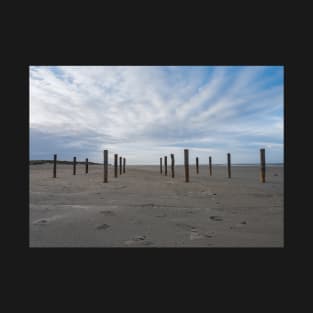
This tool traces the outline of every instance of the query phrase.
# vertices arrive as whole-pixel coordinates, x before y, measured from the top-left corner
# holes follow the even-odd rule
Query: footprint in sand
[[[39,219],[41,220],[34,221],[33,224],[40,225],[46,225],[48,222],[48,220],[44,219]]]
[[[100,211],[100,213],[105,215],[108,216],[115,216],[116,215],[113,211],[107,210],[102,210],[104,211]]]
[[[230,229],[238,228],[239,226],[239,228],[242,227],[248,223],[246,221],[242,221],[242,222],[235,225],[236,226],[231,226]]]
[[[134,244],[138,242],[143,242],[144,245],[149,245],[150,243],[150,241],[148,241],[144,242],[144,241],[146,237],[147,236],[141,235],[137,236],[136,236],[131,239],[133,240],[128,240],[124,242],[124,244],[129,245]]]
[[[104,230],[110,227],[110,226],[106,224],[101,224],[103,225],[100,225],[96,228],[99,230]]]
[[[192,229],[194,230],[191,230],[190,236],[190,240],[194,240],[199,239],[209,238],[213,237],[212,235],[207,233],[203,234],[199,233],[196,229]]]
[[[195,229],[193,226],[186,224],[181,223],[177,223],[176,226],[185,230],[189,230],[193,231],[191,230]]]
[[[156,207],[156,205],[152,203],[145,203],[147,204],[142,204],[139,206],[144,207]]]
[[[56,220],[63,217],[65,215],[57,215],[50,217],[46,218],[42,218],[33,222],[33,224],[38,225],[47,225],[47,224]]]
[[[190,240],[202,239],[205,237],[199,233],[198,233],[196,229],[192,229],[190,233]]]
[[[222,218],[218,216],[210,216],[210,219],[216,221],[223,221],[223,218]]]
[[[155,217],[162,218],[167,217],[167,214],[163,213],[165,214],[156,215]]]
[[[208,196],[213,197],[211,196],[215,196],[218,194],[214,193],[213,193],[209,191],[201,191],[201,193],[203,193],[207,195]]]
[[[138,241],[145,240],[146,236],[142,235],[138,235],[140,236],[136,236],[132,239],[135,241]]]

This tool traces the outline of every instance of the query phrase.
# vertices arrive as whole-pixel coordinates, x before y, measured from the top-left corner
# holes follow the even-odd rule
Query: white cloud
[[[271,77],[260,78],[267,68],[262,67],[232,68],[230,72],[226,67],[215,67],[210,75],[206,76],[207,68],[193,67],[189,68],[171,67],[78,66],[43,67],[30,67],[30,128],[55,136],[72,136],[73,141],[65,144],[69,150],[74,147],[83,149],[85,142],[92,144],[99,161],[102,157],[101,150],[108,149],[129,155],[130,162],[149,163],[157,163],[162,154],[172,151],[182,154],[183,147],[191,149],[204,156],[212,152],[222,160],[227,148],[240,149],[243,143],[241,138],[250,136],[252,143],[273,142],[268,147],[276,147],[283,142],[283,116],[275,113],[283,108],[283,83],[264,89],[264,84],[271,81]],[[245,141],[247,146],[252,146],[249,142]],[[37,146],[38,155],[42,153]]]

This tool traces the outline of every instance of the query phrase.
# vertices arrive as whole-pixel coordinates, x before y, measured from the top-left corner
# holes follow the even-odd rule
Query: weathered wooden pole
[[[196,158],[196,171],[198,175],[199,173],[199,160],[197,156]]]
[[[122,175],[122,157],[119,158],[119,163],[120,175]]]
[[[76,157],[74,157],[73,160],[73,175],[76,175]]]
[[[175,176],[174,169],[174,162],[175,162],[174,158],[174,154],[171,154],[171,170],[172,178],[176,177]]]
[[[160,173],[162,176],[162,157],[160,157]]]
[[[53,178],[56,178],[56,166],[57,158],[57,154],[54,154],[53,170]]]
[[[126,171],[126,158],[123,158],[123,173],[127,172]]]
[[[231,178],[231,157],[230,153],[227,153],[227,162],[228,174],[228,178]]]
[[[164,159],[165,175],[166,177],[167,175],[167,156],[165,156]]]
[[[86,158],[85,165],[85,173],[88,174],[88,158]]]
[[[210,155],[209,160],[209,173],[211,177],[212,175],[212,159]]]
[[[260,149],[260,179],[262,183],[265,183],[265,149]]]
[[[189,182],[189,151],[188,149],[184,149],[184,158],[185,174],[185,182]]]
[[[117,178],[118,174],[118,154],[114,154],[114,177]]]
[[[104,151],[104,183],[107,183],[108,181],[108,150],[104,150],[103,153]]]

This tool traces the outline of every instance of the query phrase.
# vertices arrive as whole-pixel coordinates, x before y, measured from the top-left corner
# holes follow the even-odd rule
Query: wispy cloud
[[[267,147],[267,159],[272,162],[283,162],[283,67],[229,67],[225,66],[203,67],[150,67],[136,66],[132,67],[118,66],[62,66],[56,67],[30,66],[30,158],[38,159],[51,158],[52,153],[58,153],[62,159],[71,159],[73,155],[92,158],[96,161],[101,161],[103,149],[108,149],[113,153],[126,155],[130,163],[157,163],[160,156],[176,153],[177,163],[182,163],[183,148],[188,148],[206,162],[209,154],[213,156],[217,162],[225,162],[227,152],[231,152],[235,162],[258,162],[258,148]]]

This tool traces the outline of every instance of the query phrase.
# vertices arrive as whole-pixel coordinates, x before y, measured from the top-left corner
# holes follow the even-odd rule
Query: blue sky
[[[189,148],[191,161],[198,155],[200,163],[207,163],[210,155],[215,163],[226,163],[226,153],[232,153],[232,163],[259,163],[259,148],[266,148],[266,162],[283,162],[283,107],[284,82],[283,66],[30,66],[30,159],[52,159],[54,153],[58,153],[58,159],[71,160],[75,155],[81,161],[87,157],[92,161],[102,162],[102,150],[108,149],[111,163],[115,152],[126,157],[128,164],[158,164],[160,156],[175,154],[176,164],[183,164],[183,149]]]

